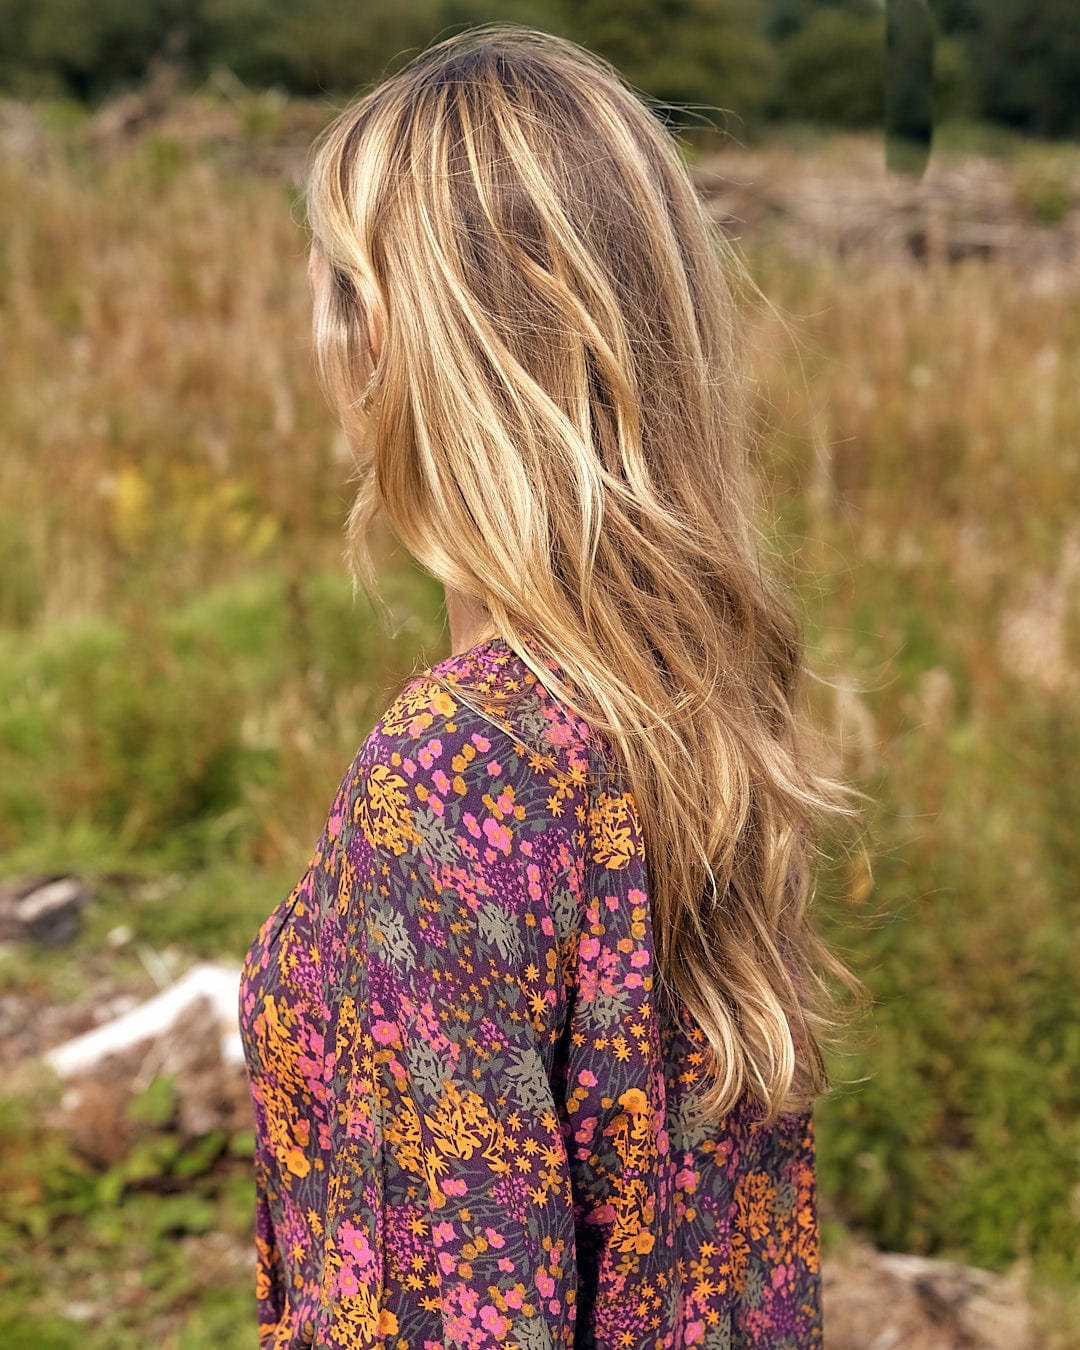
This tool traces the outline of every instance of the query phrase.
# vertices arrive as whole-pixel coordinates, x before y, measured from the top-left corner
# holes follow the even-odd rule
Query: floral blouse
[[[707,1043],[689,1016],[664,1019],[654,1001],[652,936],[642,835],[632,796],[611,776],[596,786],[595,738],[500,636],[415,674],[371,731],[342,779],[306,873],[264,923],[245,957],[239,993],[240,1021],[256,1121],[255,1230],[260,1350],[300,1347],[408,1350],[599,1347],[612,1350],[820,1346],[822,1337],[813,1125],[809,1111],[763,1128],[749,1098],[720,1123],[690,1130],[683,1096],[701,1077]],[[489,690],[519,691],[512,715],[484,702]]]

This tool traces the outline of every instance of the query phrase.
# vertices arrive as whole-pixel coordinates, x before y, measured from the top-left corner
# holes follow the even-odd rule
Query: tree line
[[[670,105],[675,118],[725,123],[738,132],[770,120],[794,119],[853,127],[878,125],[882,121],[886,55],[884,0],[502,0],[135,0],[0,0],[0,88],[14,97],[73,97],[92,106],[139,82],[154,58],[172,60],[195,83],[223,65],[253,88],[275,86],[300,94],[349,94],[390,72],[434,37],[492,19],[522,22],[576,39],[611,59],[636,87]],[[1080,134],[1080,21],[1075,0],[915,0],[929,7],[936,32],[933,92],[936,116],[994,121],[1031,134],[1056,137]]]

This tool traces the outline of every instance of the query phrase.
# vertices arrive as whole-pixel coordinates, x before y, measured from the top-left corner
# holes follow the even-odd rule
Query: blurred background
[[[764,524],[808,632],[815,709],[845,772],[870,794],[870,871],[838,840],[817,889],[824,925],[876,998],[817,1113],[829,1347],[1066,1347],[1080,1344],[1080,663],[1080,19],[1073,0],[932,0],[934,149],[921,177],[885,167],[885,9],[873,0],[546,0],[517,5],[417,0],[0,0],[0,1345],[18,1347],[254,1346],[252,1123],[234,1027],[238,964],[257,928],[304,870],[338,781],[389,695],[410,671],[449,652],[439,588],[386,540],[380,541],[388,619],[352,594],[341,552],[353,466],[313,375],[301,173],[310,138],[344,103],[436,36],[497,18],[573,36],[611,59],[638,88],[663,100],[700,189],[772,304],[742,300],[756,372]]]

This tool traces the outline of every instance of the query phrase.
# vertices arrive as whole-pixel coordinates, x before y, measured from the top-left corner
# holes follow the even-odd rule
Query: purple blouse
[[[240,988],[240,1020],[256,1121],[255,1231],[260,1349],[303,1346],[403,1350],[587,1347],[615,1350],[819,1346],[822,1338],[813,1123],[809,1111],[764,1128],[749,1098],[717,1125],[690,1130],[684,1095],[701,1077],[706,1039],[688,1015],[665,1019],[654,1002],[652,934],[643,843],[633,798],[616,777],[596,783],[597,740],[499,636],[412,676],[364,742],[342,779],[307,871],[265,921],[245,957]],[[501,687],[521,691],[522,702],[508,715],[484,700]],[[461,688],[453,697],[430,678],[434,671]]]

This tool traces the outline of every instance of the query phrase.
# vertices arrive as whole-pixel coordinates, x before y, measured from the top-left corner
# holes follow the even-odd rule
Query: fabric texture
[[[596,1347],[612,1350],[819,1346],[822,1338],[813,1120],[809,1111],[763,1127],[749,1098],[721,1122],[691,1132],[684,1110],[704,1064],[705,1037],[687,1014],[665,1019],[654,1005],[654,955],[643,842],[633,798],[610,773],[596,739],[500,636],[412,676],[364,742],[341,781],[306,873],[264,923],[244,958],[238,1008],[256,1121],[255,1237],[260,1350],[308,1345],[346,1350],[385,1345],[393,1350]],[[521,699],[509,715],[484,700],[504,687]]]

